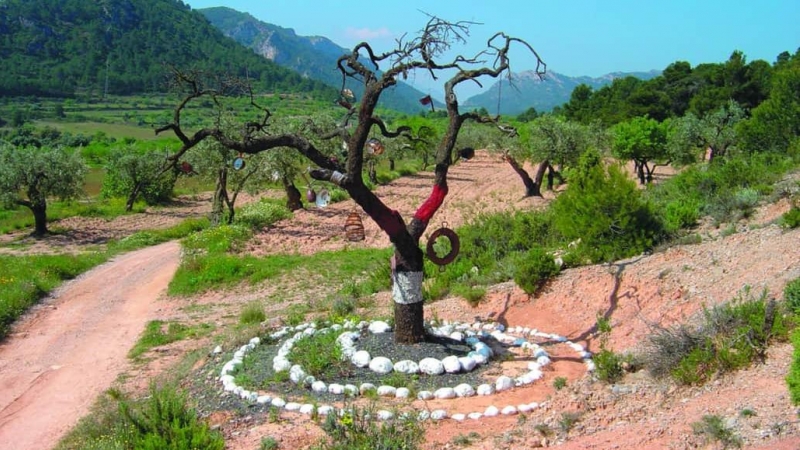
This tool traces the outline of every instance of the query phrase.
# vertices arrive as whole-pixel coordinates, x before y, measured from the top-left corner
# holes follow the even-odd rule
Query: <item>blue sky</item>
[[[599,76],[616,71],[644,71],[663,68],[679,59],[693,64],[724,62],[735,49],[743,51],[748,60],[763,59],[771,63],[781,51],[795,52],[800,45],[800,0],[595,0],[503,1],[481,0],[411,0],[373,1],[351,0],[347,2],[319,0],[183,0],[195,9],[217,6],[226,6],[252,15],[262,21],[293,29],[301,36],[321,35],[346,48],[366,39],[378,50],[388,50],[403,33],[412,34],[424,27],[429,13],[451,21],[467,20],[482,23],[472,27],[469,45],[456,49],[468,56],[482,50],[488,37],[500,30],[525,40],[534,47],[547,64],[548,70],[572,76]],[[512,70],[520,71],[534,69],[533,58],[520,46],[516,52],[512,51]],[[426,85],[426,80],[417,80],[417,85]]]

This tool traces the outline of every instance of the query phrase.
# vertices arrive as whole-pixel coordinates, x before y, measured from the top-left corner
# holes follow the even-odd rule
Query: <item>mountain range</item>
[[[225,35],[280,65],[296,70],[303,75],[340,89],[342,84],[341,75],[336,67],[337,58],[351,51],[340,46],[323,36],[298,36],[294,30],[261,21],[251,15],[226,7],[215,7],[197,10]],[[549,72],[540,80],[533,71],[515,73],[508,79],[497,81],[484,92],[466,99],[462,104],[465,108],[484,108],[492,114],[498,114],[498,95],[500,99],[499,114],[517,115],[532,107],[541,113],[568,102],[573,89],[583,83],[595,89],[611,83],[614,79],[632,76],[645,80],[659,75],[660,71],[654,71],[629,73],[617,72],[594,78],[585,76],[575,77]],[[417,112],[425,108],[418,103],[425,94],[402,81],[382,96],[382,106],[409,113]],[[358,94],[359,86],[347,85],[353,90]]]

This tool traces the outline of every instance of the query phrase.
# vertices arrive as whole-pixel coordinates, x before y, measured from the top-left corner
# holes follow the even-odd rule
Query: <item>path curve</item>
[[[88,411],[95,400],[130,365],[126,355],[138,338],[148,321],[156,318],[161,305],[156,301],[165,290],[179,264],[180,247],[178,242],[169,242],[122,255],[65,284],[47,304],[21,321],[15,333],[0,345],[0,442],[6,450],[38,450],[52,448]]]

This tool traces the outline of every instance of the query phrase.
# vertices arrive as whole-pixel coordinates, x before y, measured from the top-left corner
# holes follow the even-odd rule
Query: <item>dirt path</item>
[[[40,450],[50,448],[86,414],[94,401],[130,365],[126,355],[137,339],[147,321],[156,318],[161,306],[157,300],[166,288],[178,266],[180,250],[178,242],[170,242],[123,255],[87,273],[62,287],[54,298],[50,298],[21,322],[13,336],[0,346],[0,444],[6,450]]]

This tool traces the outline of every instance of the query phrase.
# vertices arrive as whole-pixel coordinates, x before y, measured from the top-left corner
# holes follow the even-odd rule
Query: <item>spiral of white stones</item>
[[[359,387],[349,384],[326,383],[306,374],[301,366],[291,363],[287,358],[296,341],[321,332],[336,332],[344,330],[337,339],[345,356],[360,367],[368,367],[377,373],[385,374],[389,372],[439,374],[444,372],[453,373],[473,370],[477,365],[486,363],[493,355],[491,348],[480,340],[490,336],[504,344],[520,347],[530,351],[536,361],[529,362],[527,374],[514,378],[502,375],[492,384],[484,384],[474,387],[466,383],[453,387],[443,387],[433,391],[420,391],[416,397],[422,400],[435,399],[448,399],[478,395],[489,395],[519,386],[531,384],[543,376],[541,369],[552,361],[546,351],[538,345],[516,335],[540,337],[567,344],[580,355],[590,372],[596,370],[590,354],[582,345],[570,341],[565,337],[519,326],[506,330],[502,324],[476,322],[472,324],[446,323],[439,327],[429,327],[429,333],[465,342],[474,349],[465,357],[450,356],[440,361],[432,358],[426,358],[417,363],[408,360],[395,363],[384,357],[372,357],[354,349],[359,334],[347,330],[368,328],[373,333],[387,332],[391,328],[384,322],[376,321],[371,323],[361,322],[357,324],[350,322],[317,330],[314,323],[284,328],[270,335],[271,339],[277,340],[294,333],[279,349],[278,354],[273,360],[273,369],[277,372],[289,370],[290,379],[295,383],[304,385],[319,393],[358,395],[375,390],[379,396],[402,398],[409,398],[409,389],[385,385],[377,387],[370,383],[364,383]],[[256,336],[234,353],[233,358],[224,364],[219,378],[225,391],[251,402],[309,414],[327,415],[334,411],[334,407],[327,405],[300,404],[246,390],[235,384],[233,373],[237,365],[241,364],[246,354],[260,344],[260,339]],[[420,420],[441,420],[447,418],[459,421],[502,415],[511,415],[535,409],[539,404],[534,402],[529,404],[509,405],[501,409],[491,405],[484,411],[449,416],[445,410],[423,411],[417,415]],[[395,416],[391,411],[381,410],[376,413],[378,420],[389,420]]]

